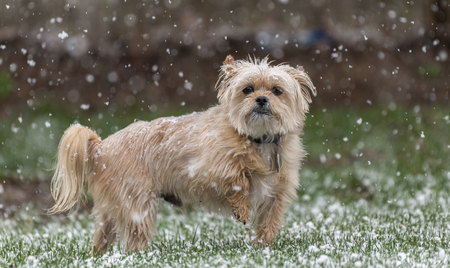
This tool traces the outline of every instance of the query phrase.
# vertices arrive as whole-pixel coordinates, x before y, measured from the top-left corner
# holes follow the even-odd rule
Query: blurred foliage
[[[440,65],[433,63],[428,63],[430,64],[426,64],[419,66],[419,74],[423,77],[432,78],[436,78],[440,76],[442,71]]]
[[[357,162],[378,165],[385,165],[393,167],[400,173],[421,174],[429,172],[438,173],[445,169],[447,164],[450,160],[448,153],[450,149],[448,140],[445,134],[450,131],[450,107],[426,107],[415,106],[411,108],[401,107],[392,103],[387,107],[368,107],[364,110],[346,109],[324,109],[312,112],[305,127],[304,141],[310,154],[310,162],[318,164],[322,160],[321,166],[330,167],[351,165]]]
[[[184,107],[176,108],[169,111],[163,111],[143,113],[139,110],[130,110],[126,113],[118,114],[111,114],[107,112],[93,113],[86,112],[73,115],[68,112],[60,111],[49,103],[33,111],[33,113],[17,114],[12,117],[1,119],[0,132],[0,178],[31,179],[47,180],[51,176],[53,166],[56,160],[57,148],[60,139],[63,133],[71,124],[80,123],[90,127],[96,131],[101,137],[105,138],[111,134],[127,126],[135,120],[151,120],[161,116],[180,115],[190,111]]]
[[[303,189],[310,195],[319,195],[324,194],[337,196],[345,203],[358,200],[362,198],[370,200],[376,195],[384,195],[377,200],[386,201],[393,198],[394,193],[386,192],[394,187],[400,192],[404,191],[413,194],[427,187],[439,192],[442,187],[449,187],[450,170],[448,166],[450,159],[450,143],[447,134],[450,130],[450,108],[446,106],[434,107],[426,107],[416,106],[409,108],[390,103],[387,107],[374,107],[370,106],[362,110],[339,108],[341,109],[325,109],[312,111],[307,120],[303,136],[303,140],[309,154],[304,167],[315,173],[313,177],[320,182],[300,179]],[[436,183],[437,177],[440,182]]]
[[[11,81],[8,73],[4,72],[5,71],[0,71],[0,99],[3,98],[7,97],[11,92],[10,88],[11,86]]]
[[[446,163],[450,162],[449,145],[446,133],[450,133],[450,107],[426,107],[415,106],[411,108],[399,107],[392,103],[386,107],[377,107],[369,106],[364,109],[337,108],[333,109],[313,109],[308,116],[304,130],[303,140],[309,154],[304,166],[321,170],[337,170],[356,165],[385,167],[399,174],[438,174],[447,169]],[[85,111],[76,115],[60,112],[48,105],[31,113],[13,116],[1,120],[0,131],[0,175],[4,178],[38,179],[47,180],[50,176],[55,159],[58,142],[64,131],[69,125],[77,122],[90,127],[103,138],[127,126],[135,120],[150,120],[163,116],[181,115],[193,111],[184,106],[153,112],[142,112],[139,108],[120,113],[94,112]],[[355,190],[359,184],[353,175],[346,175],[351,183],[349,187]]]
[[[6,0],[0,11],[0,65],[5,66],[14,85],[6,97],[0,97],[0,115],[9,116],[13,110],[42,105],[47,102],[76,113],[82,105],[89,105],[92,110],[116,112],[120,107],[151,106],[166,109],[182,103],[190,107],[205,107],[217,101],[214,87],[220,65],[229,53],[241,59],[250,55],[262,58],[268,55],[275,61],[304,66],[319,91],[314,104],[321,107],[340,106],[364,106],[367,100],[378,105],[393,102],[412,106],[418,103],[449,104],[449,64],[450,20],[448,14],[448,1],[359,1],[355,0],[283,1],[252,0],[248,1],[165,1],[144,0],[139,2],[110,0],[106,1],[66,1],[50,0],[33,2]]]

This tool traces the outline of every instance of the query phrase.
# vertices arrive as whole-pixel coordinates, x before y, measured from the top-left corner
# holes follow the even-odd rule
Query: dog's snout
[[[260,96],[255,99],[255,100],[258,105],[263,106],[270,101],[269,100],[267,97],[263,96]]]

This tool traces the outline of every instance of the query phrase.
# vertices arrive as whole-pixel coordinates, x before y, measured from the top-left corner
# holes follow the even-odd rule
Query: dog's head
[[[228,56],[221,68],[217,84],[219,104],[226,108],[229,121],[240,134],[255,138],[272,137],[289,133],[297,133],[304,125],[305,115],[308,111],[311,100],[310,91],[315,95],[316,91],[309,77],[304,71],[302,67],[294,68],[284,64],[271,67],[267,57],[263,59],[234,60],[232,56]]]

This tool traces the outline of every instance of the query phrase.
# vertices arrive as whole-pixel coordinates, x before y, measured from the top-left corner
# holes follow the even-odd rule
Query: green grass
[[[190,110],[180,108],[175,110],[158,112],[143,111],[139,110],[120,113],[110,113],[106,111],[94,114],[87,111],[78,111],[72,114],[61,112],[50,106],[45,106],[24,114],[15,114],[7,118],[0,118],[0,179],[40,180],[44,180],[48,179],[50,172],[54,165],[58,143],[63,133],[71,124],[78,123],[88,126],[94,130],[103,138],[125,127],[130,124],[135,120],[152,120],[160,116],[180,115]]]
[[[0,71],[0,99],[4,98],[10,94],[11,93],[11,89],[10,91],[12,84],[8,73],[4,71]]]
[[[262,248],[250,244],[245,226],[232,219],[215,216],[196,209],[184,214],[163,202],[158,216],[158,233],[147,252],[123,252],[120,245],[115,245],[105,257],[90,258],[90,246],[94,229],[92,218],[86,213],[75,214],[68,217],[44,215],[42,209],[33,202],[21,205],[20,209],[0,221],[0,266],[125,267],[256,267],[260,266],[301,267],[449,267],[450,253],[450,147],[450,107],[396,107],[392,104],[387,107],[369,107],[362,110],[340,109],[311,111],[306,123],[303,139],[309,155],[299,175],[301,186],[298,200],[294,201],[286,214],[286,224],[272,247]],[[67,116],[43,115],[23,117],[21,124],[17,118],[8,119],[0,133],[0,137],[10,145],[0,145],[0,164],[7,167],[0,172],[2,177],[47,180],[52,173],[44,170],[51,167],[58,140],[64,128],[76,120],[100,132],[103,137],[130,123],[134,118],[145,119],[170,113],[155,114],[114,116],[83,114],[74,119]],[[12,123],[20,129],[13,133]],[[12,146],[18,152],[11,153]]]

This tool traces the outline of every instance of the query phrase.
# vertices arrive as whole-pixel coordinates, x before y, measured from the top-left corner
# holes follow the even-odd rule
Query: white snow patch
[[[17,68],[17,64],[15,63],[11,63],[9,68],[11,72],[16,72]]]
[[[27,59],[27,63],[32,67],[35,66],[36,62],[32,59],[28,60]]]
[[[318,246],[312,245],[308,247],[308,251],[313,252],[311,253],[316,253],[320,251],[321,250],[317,247]]]
[[[233,190],[236,191],[241,191],[242,189],[242,187],[240,186],[233,186]]]
[[[395,19],[397,15],[395,11],[393,10],[389,10],[387,13],[388,17],[391,19]]]
[[[424,54],[425,53],[427,52],[427,48],[424,44],[424,46],[422,46],[422,50]]]
[[[316,230],[317,229],[314,224],[314,222],[313,224],[310,220],[310,222],[307,222],[306,225],[309,229]]]
[[[133,213],[132,211],[131,217],[134,222],[137,223],[141,222],[145,216],[149,215],[148,214],[148,211],[145,211],[144,214],[142,214],[136,211],[134,211]]]
[[[80,107],[82,110],[88,110],[90,106],[89,104],[81,104]]]
[[[64,31],[62,31],[62,32],[58,34],[58,38],[62,39],[63,40],[68,37],[68,34]]]
[[[117,72],[113,71],[109,73],[108,72],[107,78],[110,83],[114,83],[118,81],[119,80],[119,76],[118,76]]]
[[[319,159],[320,157],[320,162],[323,163],[325,163],[327,160],[325,154],[320,154]]]
[[[184,87],[185,89],[190,91],[191,89],[192,91],[193,86],[194,85],[190,82],[186,80],[184,84]]]
[[[85,78],[88,83],[92,83],[96,80],[95,79],[94,75],[90,74],[87,74],[85,77]]]
[[[198,172],[198,168],[196,164],[198,163],[198,160],[196,159],[191,158],[189,161],[188,172],[188,177],[193,179]]]
[[[439,248],[439,252],[438,254],[440,259],[443,260],[445,259],[446,255],[445,250],[441,248]]]
[[[329,259],[330,258],[326,255],[320,255],[318,259],[317,258],[317,263],[321,264],[327,262]]]
[[[446,61],[448,57],[448,54],[446,50],[442,50],[438,52],[438,56],[440,61]]]

